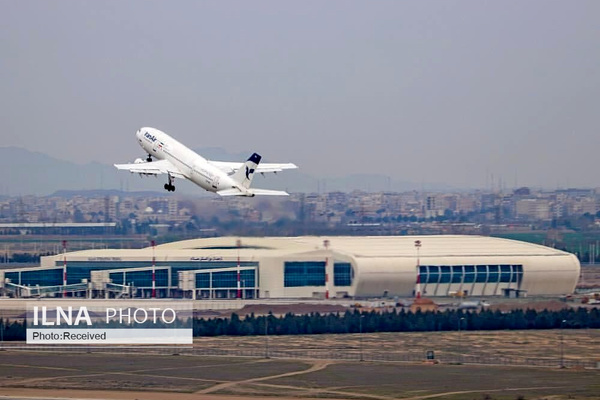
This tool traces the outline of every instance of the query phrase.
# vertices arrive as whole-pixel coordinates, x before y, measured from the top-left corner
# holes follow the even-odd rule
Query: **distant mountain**
[[[120,190],[114,189],[109,189],[105,190],[59,190],[49,195],[55,197],[71,198],[73,197],[80,196],[88,198],[97,198],[111,196],[122,196],[126,195],[132,197],[156,197],[163,196],[168,193],[164,191],[131,191],[125,192]]]
[[[97,190],[110,189],[133,190],[156,190],[154,179],[143,179],[125,174],[121,174],[111,165],[102,164],[95,162],[82,165],[54,158],[39,152],[33,152],[19,147],[0,147],[0,165],[4,178],[0,183],[0,194],[13,196],[33,194],[38,195],[47,195],[60,190]]]
[[[37,195],[49,195],[57,192],[65,194],[69,191],[104,192],[109,193],[113,190],[129,192],[147,192],[148,196],[162,192],[164,177],[141,177],[116,170],[113,166],[94,162],[82,165],[54,158],[45,154],[16,147],[0,147],[0,168],[3,172],[4,179],[0,182],[0,196]],[[300,169],[274,175],[270,174],[264,178],[259,175],[255,176],[254,186],[267,189],[282,189],[292,192],[321,192],[362,190],[374,192],[383,191],[402,191],[419,189],[430,190],[453,190],[448,185],[423,185],[392,179],[384,175],[372,174],[373,175],[358,174],[335,178],[329,177],[318,178],[304,173]],[[245,161],[252,152],[234,154],[220,148],[205,148],[195,150],[207,159],[227,161]],[[176,181],[177,193],[204,196],[209,194],[191,183]]]

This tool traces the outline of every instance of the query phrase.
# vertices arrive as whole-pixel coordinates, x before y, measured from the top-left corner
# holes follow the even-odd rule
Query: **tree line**
[[[291,313],[279,317],[271,314],[267,316],[257,316],[251,314],[241,318],[236,314],[232,314],[230,318],[201,318],[194,321],[194,336],[218,336],[223,335],[242,336],[267,334],[272,335],[329,334],[388,332],[414,332],[467,330],[471,331],[486,330],[566,329],[600,328],[600,310],[595,308],[578,308],[557,311],[515,310],[504,313],[500,311],[484,310],[474,310],[470,311],[456,310],[413,312],[404,310],[387,312],[362,312],[356,310],[343,313],[295,315]]]
[[[303,315],[286,314],[282,316],[267,315],[263,316],[247,315],[242,318],[234,313],[228,318],[195,318],[193,325],[193,336],[217,336],[228,335],[232,336],[269,335],[342,334],[352,333],[455,331],[554,329],[600,329],[600,308],[569,308],[558,311],[515,310],[508,312],[494,311],[486,309],[474,310],[417,311],[413,312],[404,310],[387,312],[362,312],[357,309],[340,313],[321,314],[317,312]],[[25,321],[19,322],[0,319],[0,338],[4,341],[22,341],[26,339]]]

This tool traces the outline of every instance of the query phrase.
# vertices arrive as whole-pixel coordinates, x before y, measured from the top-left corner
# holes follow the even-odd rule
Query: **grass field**
[[[600,370],[575,368],[561,369],[519,366],[459,365],[442,364],[341,361],[321,359],[284,359],[246,358],[109,353],[67,353],[8,350],[0,352],[0,398],[58,398],[149,399],[199,400],[260,397],[281,398],[398,399],[440,399],[511,400],[526,399],[579,400],[600,399]],[[420,352],[431,348],[441,355],[466,350],[480,354],[505,354],[517,356],[558,358],[557,331],[538,331],[506,332],[464,332],[459,344],[457,332],[409,334],[364,334],[363,349],[366,355],[376,352]],[[360,343],[358,335],[315,335],[292,337],[269,337],[272,349],[295,349],[308,353],[332,347],[356,352]],[[599,345],[600,331],[566,331],[565,342],[565,357],[590,360],[600,357]],[[264,343],[264,337],[223,337],[198,339],[194,347],[215,346],[222,348],[260,348]]]
[[[428,398],[449,399],[600,399],[600,372],[593,370],[564,370],[544,368],[520,368],[450,365],[433,365],[400,363],[338,362],[319,360],[286,361],[270,359],[246,359],[181,356],[162,356],[77,353],[73,354],[14,352],[5,351],[0,357],[0,397],[15,395],[30,397],[67,397],[75,393],[78,398],[102,398],[145,399],[162,393],[164,398],[178,400],[193,399],[226,398],[234,396],[371,399],[424,399]]]
[[[483,331],[403,333],[384,333],[332,335],[269,336],[269,351],[305,353],[332,352],[349,355],[358,360],[362,340],[363,352],[367,359],[369,354],[421,355],[424,359],[426,351],[433,350],[437,358],[443,362],[453,361],[460,357],[484,357],[488,358],[501,357],[517,360],[538,359],[553,361],[558,365],[560,358],[560,345],[562,337],[564,359],[570,361],[580,361],[594,364],[600,361],[600,330],[532,330],[530,331]],[[265,336],[250,336],[248,337],[204,337],[195,339],[195,347],[227,349],[232,350],[265,348]]]

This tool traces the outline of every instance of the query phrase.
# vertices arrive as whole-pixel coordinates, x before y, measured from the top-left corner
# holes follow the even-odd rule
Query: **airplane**
[[[149,127],[142,127],[136,133],[136,137],[140,145],[148,155],[146,160],[139,158],[129,164],[113,164],[117,169],[130,171],[144,176],[166,174],[168,181],[164,186],[165,190],[175,192],[174,179],[178,178],[187,179],[204,189],[222,196],[240,196],[253,197],[257,195],[284,196],[290,195],[284,191],[250,188],[254,173],[276,173],[288,169],[295,169],[299,167],[292,163],[268,163],[260,164],[261,156],[254,152],[245,163],[214,161],[206,159],[165,133],[157,129]]]

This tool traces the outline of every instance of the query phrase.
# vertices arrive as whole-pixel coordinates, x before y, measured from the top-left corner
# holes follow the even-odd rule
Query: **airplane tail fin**
[[[260,162],[262,157],[258,153],[253,153],[243,165],[232,175],[232,179],[237,182],[243,187],[247,189],[250,187],[253,177],[256,168]]]

